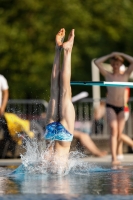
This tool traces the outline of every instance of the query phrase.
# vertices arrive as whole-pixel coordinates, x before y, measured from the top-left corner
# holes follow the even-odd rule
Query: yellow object
[[[30,131],[30,124],[29,120],[25,120],[20,118],[15,114],[11,113],[4,113],[4,116],[7,122],[7,126],[9,131],[9,133],[13,139],[14,140],[18,142],[18,144],[21,144],[22,140],[23,139],[19,138],[17,134],[21,132],[25,132],[30,138],[33,138],[34,137],[34,133]]]

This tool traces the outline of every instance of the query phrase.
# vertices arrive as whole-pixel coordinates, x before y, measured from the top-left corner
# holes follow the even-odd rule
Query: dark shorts
[[[106,106],[106,107],[111,108],[115,111],[115,112],[117,116],[120,112],[124,111],[124,106],[120,107],[112,105],[107,103]]]

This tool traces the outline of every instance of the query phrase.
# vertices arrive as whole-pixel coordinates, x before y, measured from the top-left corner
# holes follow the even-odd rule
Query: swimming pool
[[[0,199],[27,199],[25,200],[34,199],[64,199],[114,199],[114,194],[116,199],[133,199],[133,169],[132,165],[125,165],[120,167],[116,169],[112,169],[111,166],[104,165],[104,166],[93,165],[88,163],[88,169],[82,169],[79,166],[71,170],[66,176],[62,176],[38,174],[28,173],[30,174],[25,174],[21,173],[16,176],[8,176],[12,171],[12,169],[1,167],[0,170]]]
[[[36,140],[31,141],[26,141],[26,152],[21,156],[22,164],[14,170],[10,168],[4,167],[0,167],[0,199],[15,199],[19,200],[23,199],[28,200],[33,199],[45,199],[64,200],[95,199],[109,199],[111,200],[115,198],[116,200],[123,199],[133,199],[133,164],[124,164],[118,167],[113,167],[110,165],[100,164],[96,164],[89,162],[89,159],[83,154],[77,151],[71,152],[69,156],[67,170],[60,173],[60,169],[54,173],[48,170],[51,167],[49,163],[44,160],[44,153],[47,153],[46,148],[44,151],[44,145],[40,143],[38,144]]]

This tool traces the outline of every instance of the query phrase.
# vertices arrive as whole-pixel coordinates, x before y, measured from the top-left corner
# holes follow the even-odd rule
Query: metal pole
[[[98,101],[94,101],[93,103],[93,107],[95,107],[99,106],[99,99],[100,101],[101,97],[100,86],[92,86],[92,96],[93,94],[92,98],[98,100]],[[99,71],[94,62],[94,58],[91,63],[92,75],[92,81],[100,81],[100,78]]]

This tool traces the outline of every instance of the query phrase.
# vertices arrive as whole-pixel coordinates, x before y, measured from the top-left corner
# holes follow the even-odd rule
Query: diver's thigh
[[[74,129],[75,117],[75,110],[73,105],[71,101],[69,100],[67,101],[62,104],[61,103],[60,112],[60,121],[65,128],[71,133],[73,134]]]

